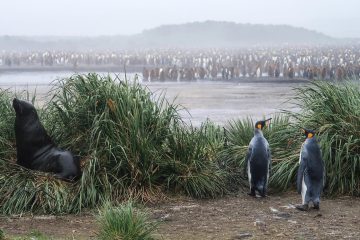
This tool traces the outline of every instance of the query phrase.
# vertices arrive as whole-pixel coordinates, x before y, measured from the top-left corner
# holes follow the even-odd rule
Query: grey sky
[[[335,37],[360,37],[360,0],[233,0],[134,0],[130,1],[112,0],[0,0],[0,35],[62,35],[71,36],[85,35],[89,36],[98,35],[133,34],[143,30],[165,24],[182,23],[196,21],[214,20],[231,21],[243,23],[286,24],[316,30]]]

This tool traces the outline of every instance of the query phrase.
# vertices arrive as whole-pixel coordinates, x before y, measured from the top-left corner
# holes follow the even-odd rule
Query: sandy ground
[[[265,199],[255,199],[244,193],[213,200],[197,200],[185,198],[170,199],[163,203],[146,207],[153,220],[160,223],[155,235],[158,239],[171,240],[205,240],[210,239],[215,240],[248,239],[360,239],[360,199],[345,197],[333,199],[323,199],[320,210],[311,210],[307,212],[300,212],[292,207],[301,200],[300,195],[291,192],[284,194],[271,195]],[[34,230],[38,231],[54,239],[95,239],[98,229],[94,215],[89,212],[88,214],[61,216],[38,216],[0,217],[0,228],[4,230],[8,236],[23,236]]]

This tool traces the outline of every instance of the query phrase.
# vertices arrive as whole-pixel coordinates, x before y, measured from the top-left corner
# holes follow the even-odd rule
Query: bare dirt
[[[155,235],[160,239],[173,240],[240,239],[360,239],[360,198],[342,197],[334,199],[322,199],[319,211],[300,212],[292,207],[301,201],[301,196],[291,192],[284,194],[274,194],[264,199],[260,198],[255,199],[243,193],[218,199],[206,200],[197,200],[185,198],[171,198],[160,204],[152,206],[147,206],[147,210],[155,221],[161,222]],[[14,216],[0,218],[0,229],[4,230],[7,236],[23,236],[35,230],[40,232],[54,239],[95,239],[98,230],[94,214],[88,213],[87,214],[60,216]]]

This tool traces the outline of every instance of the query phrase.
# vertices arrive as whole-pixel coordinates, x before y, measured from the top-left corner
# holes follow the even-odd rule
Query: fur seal
[[[13,107],[16,113],[15,124],[15,130],[17,154],[17,163],[22,166],[33,170],[37,170],[45,172],[53,172],[57,178],[70,181],[76,180],[81,176],[80,163],[79,158],[75,157],[71,152],[62,150],[57,147],[47,133],[40,121],[35,107],[31,103],[14,98],[13,101]]]

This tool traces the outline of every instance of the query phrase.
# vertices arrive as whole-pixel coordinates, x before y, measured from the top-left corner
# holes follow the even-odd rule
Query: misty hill
[[[330,37],[318,32],[296,27],[282,25],[238,24],[240,23],[226,22],[207,21],[205,22],[199,22],[174,25],[165,25],[153,29],[145,30],[141,33],[124,37],[120,35],[114,36],[88,37],[16,37],[8,36],[0,37],[0,50],[21,50],[30,49],[43,50],[47,49],[80,50],[116,50],[127,49],[150,48],[164,48],[173,47],[196,48],[221,47],[242,47],[263,45],[268,46],[290,44],[288,45],[309,44],[328,44],[337,43],[339,40]]]
[[[140,36],[145,43],[157,45],[167,45],[172,46],[177,45],[189,47],[193,46],[198,47],[215,47],[213,46],[228,47],[250,46],[259,45],[271,45],[294,44],[308,44],[331,43],[334,39],[323,34],[302,28],[298,28],[285,25],[276,25],[240,24],[229,22],[220,22],[208,21],[206,22],[200,22],[177,25],[168,25],[149,30],[143,32]]]

